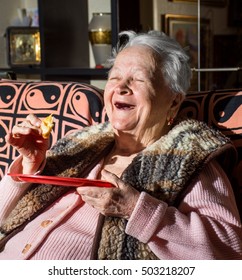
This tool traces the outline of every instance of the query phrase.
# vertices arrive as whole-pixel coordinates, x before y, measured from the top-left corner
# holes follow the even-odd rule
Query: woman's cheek
[[[110,97],[107,93],[104,93],[104,104],[106,108],[110,105],[111,102]]]

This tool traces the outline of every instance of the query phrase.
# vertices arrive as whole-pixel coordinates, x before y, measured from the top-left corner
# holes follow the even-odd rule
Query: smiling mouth
[[[119,102],[117,102],[114,104],[117,109],[122,110],[129,110],[134,108],[135,106],[131,104]]]

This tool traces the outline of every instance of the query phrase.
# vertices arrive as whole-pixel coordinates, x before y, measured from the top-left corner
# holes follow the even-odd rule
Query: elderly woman
[[[46,153],[49,142],[41,137],[40,119],[30,114],[21,125],[15,126],[5,140],[18,149],[20,156],[10,167],[11,173],[38,174],[73,177],[86,177],[90,179],[99,179],[111,182],[114,187],[104,188],[93,186],[73,188],[21,182],[6,175],[1,182],[0,191],[0,213],[2,245],[1,259],[171,259],[242,259],[242,228],[231,185],[225,174],[226,168],[225,162],[233,161],[234,150],[229,140],[222,135],[203,124],[194,120],[180,120],[176,117],[181,103],[189,87],[191,75],[187,56],[178,44],[164,34],[153,31],[141,35],[130,31],[121,33],[121,40],[113,54],[112,64],[104,94],[105,106],[109,122],[85,128],[61,139]],[[229,158],[225,157],[229,151]]]

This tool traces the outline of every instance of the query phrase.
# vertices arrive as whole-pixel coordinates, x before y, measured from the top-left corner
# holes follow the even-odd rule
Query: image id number
[[[142,275],[191,275],[194,273],[195,269],[195,267],[142,267]]]

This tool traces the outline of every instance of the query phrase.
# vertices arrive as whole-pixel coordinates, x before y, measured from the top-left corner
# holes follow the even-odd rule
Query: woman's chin
[[[134,125],[129,123],[129,124],[125,122],[113,122],[112,125],[113,128],[118,131],[130,131],[134,129]]]

